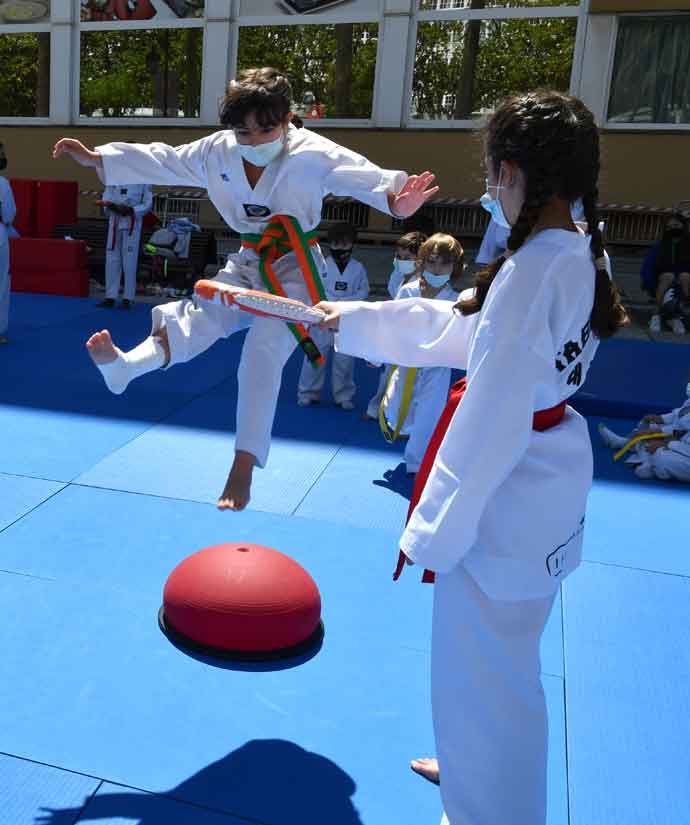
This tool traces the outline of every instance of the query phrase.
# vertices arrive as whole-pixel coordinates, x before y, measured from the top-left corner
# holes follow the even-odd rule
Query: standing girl
[[[607,272],[596,212],[600,138],[591,112],[576,98],[554,92],[536,92],[507,99],[490,119],[486,140],[487,194],[496,221],[510,224],[508,252],[479,275],[475,293],[454,308],[442,302],[413,299],[381,304],[322,304],[330,328],[339,327],[337,346],[351,354],[414,366],[467,367],[467,389],[457,409],[441,416],[448,429],[433,435],[441,441],[427,480],[401,539],[401,548],[409,560],[436,572],[432,638],[432,704],[445,821],[453,825],[544,825],[546,818],[547,715],[540,675],[539,644],[560,583],[580,562],[586,501],[592,478],[592,453],[586,423],[566,402],[584,380],[600,339],[613,335],[627,319]],[[573,225],[569,203],[582,196],[589,237]],[[467,321],[477,315],[474,329]]]
[[[268,67],[243,71],[237,80],[230,81],[219,115],[224,129],[187,145],[111,143],[91,151],[75,139],[61,139],[54,148],[54,158],[67,153],[82,165],[95,167],[108,186],[138,181],[152,184],[203,187],[228,225],[242,236],[242,250],[230,257],[217,278],[220,282],[264,290],[314,303],[324,295],[321,280],[326,267],[315,230],[321,221],[322,199],[328,194],[350,196],[391,215],[410,216],[436,191],[431,173],[408,177],[405,172],[381,169],[365,158],[306,129],[291,126],[292,91],[289,82],[278,70]],[[248,504],[253,466],[265,466],[284,363],[299,342],[309,359],[320,364],[320,354],[303,327],[264,317],[252,319],[245,313],[208,303],[184,300],[153,308],[151,336],[127,354],[115,347],[107,330],[94,334],[86,347],[112,393],[122,393],[131,380],[150,371],[190,360],[217,341],[251,325],[243,349],[238,372],[237,422],[234,461],[218,504],[221,509],[241,510]]]

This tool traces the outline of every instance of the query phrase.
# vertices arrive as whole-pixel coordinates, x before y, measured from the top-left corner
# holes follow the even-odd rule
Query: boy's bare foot
[[[223,491],[218,501],[218,509],[240,511],[244,509],[249,503],[253,468],[256,461],[254,454],[239,450],[235,454],[235,458]]]
[[[108,330],[103,330],[92,335],[86,342],[86,347],[92,359],[96,365],[106,364],[116,360],[118,356],[118,351],[113,344],[111,336]]]
[[[439,785],[440,783],[440,776],[437,758],[422,758],[413,760],[410,764],[411,770],[434,784]]]

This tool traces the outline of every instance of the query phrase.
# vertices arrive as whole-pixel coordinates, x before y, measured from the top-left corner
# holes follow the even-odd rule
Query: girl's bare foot
[[[253,468],[256,461],[254,454],[239,450],[235,454],[235,458],[223,491],[218,501],[218,509],[240,511],[244,509],[249,502]]]
[[[439,785],[440,783],[440,776],[437,758],[421,758],[413,760],[410,764],[411,769],[416,773],[434,784]]]

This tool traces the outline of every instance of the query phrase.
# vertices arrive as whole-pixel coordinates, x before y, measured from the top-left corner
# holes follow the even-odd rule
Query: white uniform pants
[[[690,482],[690,444],[672,440],[667,446],[650,453],[643,449],[639,450],[640,462],[642,469],[650,468],[652,477],[664,480],[674,480],[684,482]]]
[[[333,400],[337,405],[347,401],[353,401],[356,391],[354,376],[355,359],[351,356],[335,352],[333,346],[334,335],[331,331],[312,328],[310,334],[319,350],[326,360],[324,366],[313,367],[305,356],[299,378],[298,389],[298,400],[319,401],[324,384],[329,363],[331,363],[331,385]]]
[[[432,639],[432,709],[441,780],[440,789],[447,823],[451,825],[546,825],[547,718],[545,699],[540,678],[540,641],[555,597],[524,601],[499,601],[488,598],[461,563],[451,573],[436,576]]]
[[[380,373],[378,385],[376,392],[369,402],[367,408],[367,415],[371,418],[378,419],[380,403],[384,393],[386,385],[389,367],[385,365],[380,369]]]
[[[9,243],[0,244],[0,335],[6,335],[8,328],[9,314],[10,294],[9,252],[10,248]]]
[[[259,467],[265,466],[269,453],[271,433],[284,365],[298,343],[287,325],[281,321],[252,315],[248,313],[203,301],[182,300],[154,307],[152,313],[152,331],[166,327],[171,356],[168,366],[189,361],[220,339],[246,328],[250,328],[244,343],[238,371],[238,395],[235,448],[255,455]],[[283,257],[274,264],[274,269],[288,296],[311,303],[293,254]],[[238,262],[238,256],[230,255],[224,270],[214,280],[258,289],[264,289],[256,266],[247,266]]]
[[[128,228],[118,229],[113,233],[110,226],[107,241],[105,273],[106,277],[106,298],[114,300],[118,298],[121,280],[121,274],[124,273],[124,284],[123,297],[128,300],[133,301],[136,293],[136,281],[142,224],[141,219],[136,219],[131,234]]]
[[[415,382],[413,405],[409,419],[409,435],[404,454],[407,472],[414,473],[418,471],[432,435],[447,401],[451,374],[448,368],[425,368],[418,370]]]

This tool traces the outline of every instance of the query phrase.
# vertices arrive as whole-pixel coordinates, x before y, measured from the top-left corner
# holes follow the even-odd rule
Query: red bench
[[[10,240],[10,265],[12,290],[18,292],[35,292],[68,296],[87,297],[89,293],[89,285],[90,271],[88,266],[87,247],[85,241],[42,238],[18,238]]]

